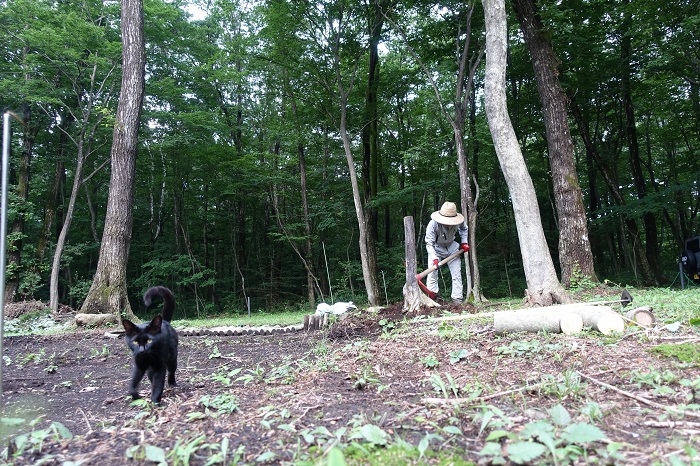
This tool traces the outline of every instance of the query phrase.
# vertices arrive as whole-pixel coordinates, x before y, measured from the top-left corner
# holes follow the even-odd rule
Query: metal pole
[[[5,290],[6,254],[6,235],[7,213],[7,190],[9,166],[10,135],[10,113],[4,113],[3,147],[2,154],[2,177],[0,217],[0,322],[0,409],[3,405],[2,372],[2,368],[4,364],[3,355],[4,322]]]
[[[332,288],[332,286],[330,278],[330,274],[329,270],[327,257],[326,253],[325,244],[326,243],[322,242],[323,251],[325,263],[327,271],[328,283],[329,287],[330,299],[331,304],[334,303]]]
[[[681,262],[679,260],[679,272],[681,284],[681,290],[684,290],[685,288],[685,283],[683,266]]]

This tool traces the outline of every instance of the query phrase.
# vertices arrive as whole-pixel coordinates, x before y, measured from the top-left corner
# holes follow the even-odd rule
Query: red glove
[[[470,249],[469,245],[466,243],[462,243],[460,246],[466,254]]]
[[[436,270],[438,267],[439,261],[438,259],[434,259],[433,262],[433,266]]]

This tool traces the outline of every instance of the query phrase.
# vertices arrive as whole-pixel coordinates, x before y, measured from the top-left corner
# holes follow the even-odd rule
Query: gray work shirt
[[[445,225],[431,219],[426,229],[425,240],[427,252],[432,256],[444,255],[450,248],[450,246],[455,240],[455,233],[459,233],[461,243],[468,243],[468,229],[465,221],[458,225]],[[435,250],[437,246],[438,251]]]

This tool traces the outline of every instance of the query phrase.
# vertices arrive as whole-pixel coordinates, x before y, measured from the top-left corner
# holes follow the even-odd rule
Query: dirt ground
[[[252,464],[267,458],[270,464],[298,464],[306,457],[319,458],[324,450],[313,450],[340,428],[370,423],[415,445],[438,426],[453,425],[462,432],[440,447],[454,450],[466,461],[480,462],[486,434],[476,416],[483,405],[498,408],[509,418],[508,430],[516,432],[528,422],[546,417],[546,410],[560,403],[575,416],[591,400],[600,406],[602,418],[591,422],[604,430],[608,442],[620,442],[623,459],[606,461],[621,464],[670,464],[670,456],[686,457],[682,447],[699,442],[700,418],[668,416],[662,408],[646,404],[630,394],[667,406],[677,406],[686,392],[676,383],[680,378],[698,379],[700,370],[670,359],[663,359],[648,350],[662,341],[649,339],[643,332],[630,332],[624,337],[604,337],[591,333],[577,336],[526,334],[498,337],[485,320],[466,320],[447,323],[404,322],[399,308],[393,307],[375,316],[354,315],[320,331],[262,336],[181,336],[177,387],[166,388],[161,407],[133,405],[126,395],[131,363],[124,339],[105,338],[104,330],[80,331],[68,335],[6,337],[4,342],[3,397],[6,418],[38,419],[34,429],[44,428],[58,420],[72,433],[73,439],[48,436],[42,444],[6,461],[13,464],[153,464],[137,446],[155,446],[172,455],[167,464],[175,464],[175,449],[183,465],[215,464],[216,449],[225,444],[228,454],[225,464]],[[481,397],[469,405],[446,401],[429,380],[434,373],[462,388],[457,397],[469,396],[466,387],[482,388]],[[673,393],[666,393],[631,376],[635,372],[647,374],[673,372]],[[548,375],[558,379],[559,388],[545,389],[535,384]],[[576,371],[593,378],[569,380]],[[140,386],[145,398],[151,391],[147,381]],[[12,446],[8,432],[0,447]],[[605,383],[629,394],[618,393],[598,383]],[[698,334],[674,335],[697,340]],[[467,306],[452,311],[476,312]],[[450,358],[464,349],[458,362]],[[430,463],[426,456],[414,464]],[[437,451],[439,442],[430,445]]]

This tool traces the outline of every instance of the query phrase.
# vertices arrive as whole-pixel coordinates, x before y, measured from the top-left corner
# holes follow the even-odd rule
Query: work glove
[[[438,259],[434,259],[433,262],[433,266],[436,270],[438,267],[439,261]]]
[[[469,245],[466,243],[462,243],[460,246],[466,254],[470,249]]]

